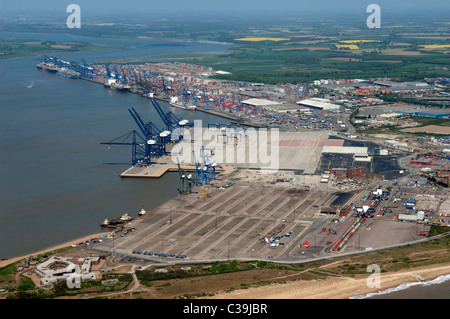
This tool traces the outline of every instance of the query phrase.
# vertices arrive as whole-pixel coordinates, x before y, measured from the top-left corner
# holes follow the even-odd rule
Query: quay
[[[162,158],[158,159],[153,163],[149,165],[136,165],[129,168],[127,170],[120,174],[120,178],[154,178],[158,179],[168,172],[178,172],[179,170],[178,165],[174,163],[167,159],[167,156]],[[223,167],[217,167],[216,170],[217,173],[223,173],[227,174],[235,170],[229,166],[225,166]],[[186,172],[195,172],[195,165],[191,165],[180,165],[180,169]]]
[[[149,166],[136,167],[136,166],[131,167],[121,174],[120,177],[124,178],[128,177],[145,178],[158,178],[162,177],[165,173],[170,172],[178,172],[178,166],[174,164],[173,165],[167,164],[153,164]],[[192,165],[190,166],[180,166],[181,169],[187,172],[194,172],[196,167]],[[218,173],[223,172],[232,171],[232,168],[217,168],[216,170]]]

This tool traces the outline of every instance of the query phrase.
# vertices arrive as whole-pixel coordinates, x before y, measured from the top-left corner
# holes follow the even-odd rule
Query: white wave
[[[429,286],[443,283],[450,280],[450,274],[446,274],[448,275],[443,275],[429,281],[415,282],[409,282],[401,284],[399,286],[383,290],[377,292],[369,293],[365,295],[359,295],[348,298],[350,299],[364,299],[379,295],[389,294],[390,293],[405,290],[412,287],[419,286]]]

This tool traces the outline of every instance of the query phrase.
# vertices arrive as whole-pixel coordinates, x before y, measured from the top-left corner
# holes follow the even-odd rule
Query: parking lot
[[[126,232],[118,233],[114,239],[97,244],[97,248],[135,258],[161,262],[186,260],[190,261],[236,259],[237,258],[292,261],[341,253],[367,250],[411,242],[425,237],[433,223],[449,224],[448,216],[436,215],[448,195],[447,190],[406,177],[402,180],[391,184],[387,183],[378,187],[374,185],[347,192],[328,192],[324,190],[306,187],[298,187],[290,183],[272,183],[267,180],[256,181],[237,174],[217,181],[217,187],[198,188],[191,194],[178,196],[125,225]],[[340,251],[331,251],[332,247],[345,235],[360,217],[366,217],[356,232],[351,235]],[[398,220],[400,214],[414,215],[420,210],[424,210],[426,220],[419,222]],[[361,214],[358,208],[368,207],[369,214]],[[350,205],[350,209],[345,215],[340,215],[341,210]],[[415,200],[415,208],[406,207],[411,200]],[[375,195],[378,188],[383,190],[383,196]],[[220,184],[232,186],[220,188]],[[326,206],[330,211],[321,211]]]
[[[136,228],[134,232],[119,234],[114,239],[97,246],[103,249],[144,257],[171,259],[194,259],[249,258],[280,258],[281,252],[297,239],[313,222],[312,217],[319,208],[313,206],[324,196],[323,192],[299,190],[286,187],[270,187],[263,184],[248,185],[244,184],[237,184],[224,190],[212,189],[205,195],[192,194],[178,197],[143,215],[126,226]],[[314,218],[319,222],[323,222],[325,218]]]

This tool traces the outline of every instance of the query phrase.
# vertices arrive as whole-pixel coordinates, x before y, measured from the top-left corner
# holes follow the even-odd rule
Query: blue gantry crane
[[[112,78],[116,76],[114,75],[113,75],[110,69],[109,64],[108,66],[106,63],[105,68],[107,75],[108,78]]]
[[[150,165],[152,156],[163,156],[166,152],[165,146],[168,141],[170,136],[170,132],[161,130],[151,122],[145,122],[134,108],[130,108],[129,111],[141,131],[141,134],[134,130],[117,138],[110,141],[100,143],[111,147],[111,145],[128,145],[132,146],[132,166],[139,164]]]
[[[149,151],[151,155],[156,155],[160,156],[165,155],[166,151],[165,147],[165,143],[167,143],[167,138],[170,133],[169,131],[164,131],[160,129],[154,124],[151,122],[145,122],[135,109],[131,108],[129,111],[147,141],[147,143],[150,147]]]
[[[163,96],[166,100],[169,97],[170,93],[169,91],[173,90],[172,89],[171,87],[166,85],[164,78],[163,76],[162,79],[162,90]]]
[[[211,163],[209,157],[205,153],[205,149],[203,146],[200,150],[201,160],[202,162],[198,161],[195,154],[195,150],[192,151],[195,168],[194,177],[192,181],[195,186],[205,186],[208,182],[212,182],[215,180],[216,172],[216,167],[218,167],[216,163]]]
[[[155,98],[151,97],[150,99],[156,110],[163,122],[167,131],[171,131],[172,132],[177,129],[179,129],[180,133],[177,140],[181,140],[183,138],[182,131],[184,129],[188,127],[192,126],[190,122],[188,120],[179,118],[170,111],[166,112],[164,112],[160,105],[158,103]]]
[[[195,154],[195,150],[192,151],[193,155],[193,158],[195,167],[194,178],[193,182],[195,186],[202,185],[202,186],[206,184],[205,183],[203,171],[203,165],[201,165],[201,163],[197,161]]]
[[[113,145],[127,145],[132,146],[132,155],[131,164],[134,166],[139,164],[143,164],[150,165],[150,158],[148,148],[149,148],[144,138],[135,130],[134,130],[110,141],[99,143],[101,144],[110,146],[109,148]]]

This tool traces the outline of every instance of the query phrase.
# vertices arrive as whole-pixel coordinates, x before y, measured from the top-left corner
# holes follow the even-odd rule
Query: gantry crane
[[[170,131],[174,131],[176,129],[183,129],[191,126],[191,125],[188,120],[184,119],[182,119],[174,115],[171,111],[165,112],[163,111],[161,107],[155,99],[154,97],[150,97],[150,99],[156,110],[166,127],[166,130]],[[179,140],[180,140],[184,137],[180,133]]]
[[[147,143],[150,147],[149,151],[151,155],[155,154],[160,156],[165,155],[165,144],[167,136],[170,132],[164,132],[151,122],[145,122],[142,118],[133,107],[129,111],[147,141]]]
[[[110,141],[99,143],[105,145],[109,145],[109,149],[113,145],[128,145],[132,146],[132,156],[131,165],[145,164],[148,165],[150,164],[150,158],[149,153],[150,153],[147,149],[148,147],[144,138],[134,130]]]
[[[162,131],[151,122],[145,122],[135,109],[131,108],[129,111],[141,131],[142,135],[134,130],[113,140],[100,143],[106,145],[128,145],[132,146],[132,165],[136,165],[140,163],[147,165],[151,164],[151,157],[155,155],[160,156],[165,155],[165,144],[167,143],[170,132],[166,131]]]

